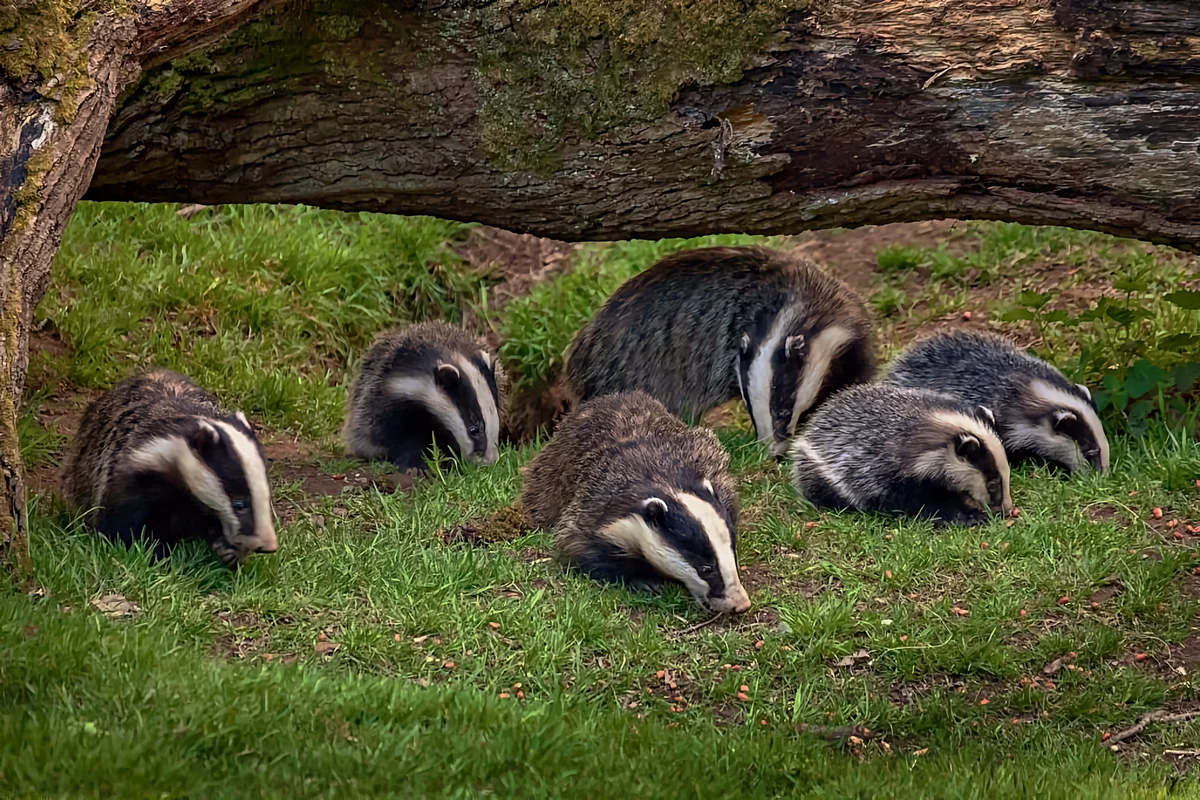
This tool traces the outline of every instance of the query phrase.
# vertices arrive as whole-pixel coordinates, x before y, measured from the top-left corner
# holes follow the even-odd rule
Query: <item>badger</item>
[[[253,429],[243,412],[228,413],[220,408],[214,396],[178,373],[158,368],[123,380],[88,406],[63,466],[63,486],[67,503],[101,534],[127,545],[144,535],[155,542],[155,553],[162,557],[171,546],[185,539],[202,539],[227,566],[237,566],[249,552],[272,553],[278,550],[264,453]]]
[[[623,284],[576,336],[567,351],[565,373],[570,392],[579,401],[624,390],[642,389],[662,402],[668,410],[692,422],[715,406],[740,396],[748,409],[757,436],[779,458],[806,413],[836,389],[871,379],[875,362],[872,326],[863,302],[851,289],[807,262],[764,247],[715,247],[685,251],[669,256]]]
[[[597,580],[624,583],[634,589],[656,590],[667,582],[681,582],[701,606],[722,614],[748,611],[751,603],[739,579],[736,555],[737,491],[729,472],[729,457],[711,430],[688,427],[649,395],[638,390],[599,397],[583,403],[561,423],[552,439],[524,471],[521,502],[528,519],[536,527],[553,529],[562,562]]]
[[[503,368],[492,353],[466,331],[442,322],[426,322],[395,327],[381,333],[367,352],[349,389],[342,437],[350,454],[359,458],[391,461],[400,469],[425,470],[425,454],[435,445],[439,450],[486,465],[494,465],[498,457],[501,400],[506,382]]]
[[[813,414],[790,448],[794,481],[799,492],[819,508],[850,509],[930,517],[938,524],[978,525],[987,521],[986,509],[1006,517],[1012,510],[1009,485],[1009,466],[1002,443],[993,428],[995,417],[988,407],[969,405],[949,395],[928,390],[877,384],[846,388],[833,396]]]
[[[997,414],[997,430],[1013,463],[1040,458],[1074,473],[1089,464],[1099,472],[1109,468],[1109,444],[1088,388],[1080,384],[1072,384],[1056,368],[1018,348],[1001,336],[976,332],[952,331],[939,333],[911,345],[894,360],[883,380],[894,385],[930,388],[951,394],[968,403],[987,405]]]

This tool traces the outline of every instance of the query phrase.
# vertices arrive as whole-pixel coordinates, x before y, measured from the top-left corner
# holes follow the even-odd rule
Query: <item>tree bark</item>
[[[727,231],[771,233],[941,217],[982,218],[1085,227],[1200,250],[1200,11],[1188,0],[498,0],[298,0],[273,11],[269,0],[11,0],[0,8],[0,474],[7,501],[0,504],[0,532],[7,561],[23,564],[24,505],[16,429],[32,314],[45,289],[52,257],[71,209],[86,187],[91,198],[211,203],[300,202],[342,209],[437,215],[568,240],[691,235]]]
[[[403,3],[310,2],[303,13],[258,20],[209,50],[203,58],[159,66],[126,98],[110,132],[89,198],[215,203],[285,201],[348,209],[436,215],[563,239],[682,236],[727,231],[770,233],[940,217],[982,218],[1088,227],[1195,250],[1200,241],[1200,9],[1185,0],[828,0],[692,4],[583,0]]]

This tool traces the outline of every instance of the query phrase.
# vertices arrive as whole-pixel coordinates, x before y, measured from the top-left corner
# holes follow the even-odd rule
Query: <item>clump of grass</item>
[[[927,261],[927,251],[923,248],[904,245],[893,245],[881,249],[877,252],[876,261],[880,274],[888,274],[908,272],[916,270],[926,265]]]
[[[465,270],[447,244],[463,234],[467,226],[434,219],[329,212],[306,207],[226,206],[183,220],[172,206],[81,203],[76,209],[55,265],[54,284],[38,313],[53,324],[73,350],[62,366],[65,377],[81,387],[107,387],[130,372],[155,364],[178,369],[271,426],[293,428],[316,438],[335,431],[342,407],[342,374],[378,330],[400,321],[435,317],[460,321],[490,280]]]

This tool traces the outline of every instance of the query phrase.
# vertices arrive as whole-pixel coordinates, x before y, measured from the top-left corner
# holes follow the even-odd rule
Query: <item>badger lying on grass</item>
[[[490,466],[498,459],[501,402],[505,380],[504,371],[493,354],[466,331],[442,322],[428,322],[396,327],[381,334],[365,355],[348,393],[342,437],[350,454],[360,458],[392,461],[400,469],[425,470],[425,457],[435,444],[440,451]]]
[[[749,609],[750,601],[740,582],[736,558],[737,496],[726,453],[711,431],[689,428],[649,395],[636,391],[601,397],[581,404],[559,427],[554,437],[525,470],[522,503],[534,526],[553,529],[563,561],[598,580],[623,582],[635,588],[653,589],[666,581],[682,582],[699,604],[716,612],[740,613]]]
[[[1109,444],[1088,388],[1068,381],[1056,368],[1021,350],[1000,336],[975,332],[955,331],[940,333],[911,345],[891,363],[885,382],[900,386],[922,387],[952,394],[968,404],[989,406],[996,413],[998,433],[1012,462],[1041,458],[1074,473],[1089,464],[1100,472],[1109,468]]]
[[[160,369],[124,380],[88,406],[64,465],[64,492],[68,503],[102,534],[127,545],[144,534],[156,541],[156,551],[162,556],[171,545],[186,539],[202,539],[226,565],[235,566],[250,552],[271,553],[277,550],[269,486],[262,448],[246,417],[241,412],[227,413],[220,409],[214,397],[180,374]]]
[[[863,303],[851,289],[807,262],[764,247],[715,247],[672,254],[621,286],[578,334],[569,347],[565,371],[571,393],[580,400],[639,388],[659,400],[670,411],[692,422],[723,402],[741,396],[749,412],[758,438],[781,457],[798,424],[809,410],[842,386],[869,380],[874,370],[873,328]]]
[[[882,384],[847,388],[832,397],[815,412],[791,448],[795,484],[802,495],[819,507],[928,516],[938,523],[976,525],[987,521],[987,510],[1006,517],[1011,511],[1008,462],[1001,441],[993,430],[994,418],[988,408],[968,405],[950,395]]]

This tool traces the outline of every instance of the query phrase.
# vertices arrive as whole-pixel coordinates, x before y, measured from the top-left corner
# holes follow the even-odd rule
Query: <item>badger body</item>
[[[497,459],[504,372],[494,355],[466,331],[442,322],[427,322],[395,327],[382,333],[365,355],[348,393],[342,437],[350,454],[361,458],[392,461],[398,468],[425,470],[425,455],[434,445],[443,452],[491,466]]]
[[[718,247],[685,251],[669,256],[622,285],[575,338],[568,350],[565,373],[570,391],[579,400],[640,388],[660,401],[670,411],[692,422],[715,406],[740,396],[747,406],[758,437],[779,457],[804,415],[836,389],[870,379],[875,363],[871,321],[861,300],[851,289],[807,262],[763,247]]]
[[[1100,472],[1109,467],[1109,445],[1088,388],[1069,382],[1056,368],[1021,350],[1000,336],[977,332],[955,331],[939,333],[911,345],[891,363],[884,381],[899,386],[923,387],[951,394],[972,405],[986,405],[996,413],[997,428],[1011,462],[1041,458],[1074,473],[1089,464]]]
[[[277,549],[268,479],[262,448],[244,413],[222,411],[214,396],[180,374],[161,368],[123,380],[87,407],[77,434],[67,455],[63,471],[64,494],[69,505],[101,534],[127,545],[144,534],[154,540],[159,554],[185,539],[203,539],[223,562],[234,567],[250,552],[272,553]]]
[[[722,613],[741,613],[751,606],[740,580],[736,560],[737,492],[729,471],[729,458],[712,431],[690,428],[643,391],[607,395],[583,403],[559,425],[553,438],[525,470],[521,504],[533,525],[553,529],[562,561],[597,580],[624,583],[634,588],[653,589],[668,580],[682,583],[700,605]]]
[[[1012,510],[1009,486],[1009,467],[1002,444],[992,427],[994,418],[988,408],[970,406],[953,397],[933,391],[880,384],[850,387],[834,395],[813,414],[791,446],[794,482],[799,492],[820,508],[850,509],[930,517],[936,522],[973,525],[985,522],[987,509],[1005,516]]]

